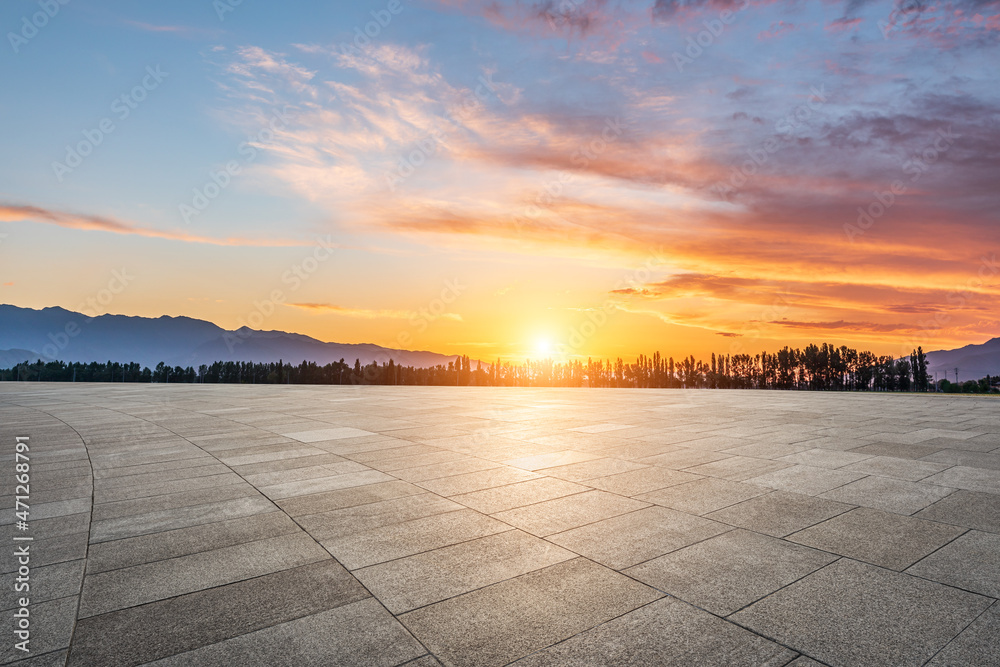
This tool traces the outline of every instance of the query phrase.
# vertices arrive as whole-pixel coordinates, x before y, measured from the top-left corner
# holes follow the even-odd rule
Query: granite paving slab
[[[4,646],[0,662],[35,667],[107,665],[408,665],[415,667],[482,665],[769,665],[778,666],[995,665],[1000,641],[1000,415],[995,397],[875,393],[641,390],[574,388],[33,383],[0,382],[0,448],[28,435],[32,444],[31,530],[20,528],[12,512],[0,513],[0,540],[30,537],[31,652]],[[21,565],[8,548],[0,552],[0,610],[10,628],[21,602],[14,590]],[[0,493],[13,494],[13,480],[0,480]]]

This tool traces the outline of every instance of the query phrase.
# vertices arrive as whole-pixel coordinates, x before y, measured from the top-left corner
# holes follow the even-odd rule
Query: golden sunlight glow
[[[552,342],[547,338],[541,338],[536,341],[535,347],[535,351],[539,356],[544,357],[550,356],[554,350]]]

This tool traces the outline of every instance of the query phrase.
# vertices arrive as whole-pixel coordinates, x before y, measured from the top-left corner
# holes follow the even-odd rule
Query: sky
[[[196,317],[226,327],[292,331],[327,340],[495,359],[672,356],[750,353],[823,341],[894,355],[980,343],[1000,334],[1000,1],[748,0],[393,0],[332,2],[11,0],[0,5],[0,302],[31,308],[59,306],[84,313]]]

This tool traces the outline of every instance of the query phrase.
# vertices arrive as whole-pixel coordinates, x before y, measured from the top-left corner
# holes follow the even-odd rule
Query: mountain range
[[[0,304],[0,367],[10,367],[27,360],[102,361],[137,362],[152,369],[161,361],[171,366],[194,367],[219,361],[275,362],[280,359],[298,365],[303,359],[322,365],[343,359],[352,365],[356,358],[366,365],[377,359],[382,364],[390,359],[405,366],[430,367],[454,361],[455,357],[427,351],[410,351],[387,348],[372,344],[350,344],[321,341],[301,334],[243,328],[231,332],[205,320],[166,316],[151,318],[117,315],[89,316],[57,307],[38,310]],[[929,371],[954,381],[956,367],[961,381],[992,375],[1000,377],[1000,337],[984,343],[928,353]]]
[[[305,360],[323,365],[343,359],[351,365],[357,358],[364,366],[372,362],[387,363],[389,359],[402,366],[429,367],[448,364],[457,358],[432,352],[391,349],[372,344],[347,344],[321,341],[301,334],[243,328],[231,332],[207,321],[184,317],[165,316],[152,318],[117,315],[103,315],[94,317],[57,307],[38,310],[0,304],[0,367],[9,367],[28,360],[61,360],[67,362],[117,361],[134,362],[153,368],[161,361],[170,366],[193,367],[218,361],[288,362],[297,365]]]
[[[928,370],[932,375],[936,374],[938,379],[946,378],[953,382],[956,378],[955,368],[958,368],[958,381],[962,381],[979,379],[988,375],[996,377],[1000,375],[1000,338],[994,338],[982,344],[965,346],[954,350],[944,350],[928,353]]]

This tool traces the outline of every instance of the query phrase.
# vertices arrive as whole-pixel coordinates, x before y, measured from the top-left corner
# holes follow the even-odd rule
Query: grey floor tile
[[[640,459],[636,462],[646,464],[657,465],[676,470],[680,470],[729,458],[729,454],[716,453],[709,450],[700,450],[689,447],[690,443],[686,443],[672,451],[661,454]]]
[[[550,536],[548,540],[617,571],[731,530],[729,526],[664,507],[654,506],[610,518]]]
[[[539,474],[508,466],[502,466],[479,471],[422,481],[418,483],[420,487],[443,496],[453,496],[540,478]]]
[[[77,532],[71,534],[44,539],[36,539],[31,542],[31,568],[38,568],[54,564],[77,560],[86,558],[87,550],[87,532]],[[4,574],[18,570],[18,563],[16,558],[6,556],[0,560],[0,573]]]
[[[95,493],[135,486],[155,485],[160,483],[229,473],[230,469],[212,458],[211,463],[193,467],[138,473],[130,475],[120,475],[95,479],[93,484]]]
[[[863,453],[817,448],[784,456],[778,460],[796,464],[833,469],[842,467],[872,458],[872,455]]]
[[[444,513],[466,509],[463,505],[430,493],[423,493],[384,501],[371,503],[322,513],[302,516],[297,519],[300,526],[318,539],[332,539],[385,526]]]
[[[965,532],[962,528],[867,508],[858,508],[791,535],[787,538],[795,542],[895,570],[903,570]]]
[[[957,449],[946,449],[925,457],[921,460],[959,466],[992,470],[1000,470],[1000,454],[994,453],[971,451]]]
[[[394,481],[396,478],[388,474],[374,470],[366,470],[366,471],[341,474],[332,474],[327,477],[260,487],[259,491],[273,500],[318,493],[384,482]]]
[[[765,443],[755,442],[723,450],[719,453],[740,456],[754,457],[768,459],[775,459],[792,454],[808,450],[809,447],[798,445],[790,445],[778,443]]]
[[[744,501],[754,497],[769,493],[769,489],[749,484],[712,478],[705,478],[691,482],[673,486],[636,496],[636,499],[645,501],[693,514],[703,515]]]
[[[213,503],[203,504],[156,511],[117,518],[93,521],[91,528],[90,537],[92,543],[103,542],[198,525],[271,512],[275,509],[274,504],[259,495],[255,497],[247,497]],[[146,505],[148,510],[158,507],[158,503],[151,502]]]
[[[404,557],[512,529],[509,525],[470,510],[460,510],[389,525],[328,539],[320,539],[324,547],[347,568],[352,570]]]
[[[36,651],[29,654],[35,657],[13,661],[15,662],[9,663],[13,667],[64,667],[67,659],[68,651],[64,649],[40,654]]]
[[[628,569],[625,574],[676,597],[721,616],[726,616],[834,561],[836,556],[743,530],[734,530]]]
[[[326,477],[353,472],[362,472],[370,469],[362,464],[351,461],[344,460],[339,462],[312,466],[306,466],[284,470],[263,472],[254,474],[243,474],[244,479],[258,488],[273,485]]]
[[[334,440],[371,435],[374,435],[371,432],[360,429],[348,427],[333,427],[335,428],[316,429],[307,431],[293,432],[281,432],[284,436],[300,442],[310,443],[319,441]]]
[[[588,491],[497,513],[493,515],[497,519],[537,536],[542,537],[567,530],[646,507],[650,504],[600,491]]]
[[[231,519],[111,541],[92,544],[88,552],[87,567],[88,574],[95,574],[110,570],[153,562],[281,535],[299,532],[299,527],[282,512],[271,511],[265,513],[239,517]]]
[[[86,576],[80,606],[79,617],[84,618],[124,608],[251,578],[329,558],[328,554],[308,535],[301,534],[275,537],[156,562]]]
[[[30,511],[30,521],[36,521],[83,513],[89,513],[91,509],[91,502],[89,497],[80,498],[48,503],[35,503],[36,494],[31,494]],[[0,524],[13,524],[16,518],[13,511],[4,512],[0,520]],[[13,494],[4,494],[8,497]]]
[[[700,479],[699,476],[658,466],[648,466],[643,468],[599,478],[587,480],[586,485],[602,490],[626,496],[634,496],[683,483]]]
[[[1000,533],[1000,495],[988,493],[959,490],[915,514],[917,517],[966,527],[989,532]]]
[[[886,477],[870,476],[821,494],[822,498],[908,515],[912,514],[942,499],[954,491],[954,489],[927,483],[903,481]]]
[[[968,666],[985,667],[1000,667],[1000,653],[997,649],[997,641],[1000,636],[1000,606],[994,604],[933,658],[926,667],[964,667]]]
[[[1000,598],[1000,535],[972,530],[964,534],[907,569],[908,573],[995,598]]]
[[[856,463],[844,466],[844,470],[870,475],[875,475],[915,482],[942,471],[948,468],[949,464],[934,463],[926,461],[903,459],[887,456],[875,456]]]
[[[606,477],[612,475],[645,469],[647,466],[626,460],[614,458],[602,458],[573,464],[544,469],[544,474],[565,480],[578,482]]]
[[[855,506],[820,498],[781,491],[774,491],[705,515],[705,516],[731,525],[777,537],[783,537],[848,511]]]
[[[883,442],[877,442],[870,444],[864,445],[851,449],[852,452],[881,456],[887,456],[906,459],[918,459],[935,453],[945,448],[942,446],[930,446],[915,444],[903,444]]]
[[[923,479],[926,483],[969,490],[1000,494],[1000,475],[996,470],[976,468],[964,466],[957,466]]]
[[[503,462],[507,465],[533,471],[562,466],[602,458],[596,454],[571,450],[564,450],[511,459]]]
[[[732,456],[721,460],[685,468],[685,472],[736,481],[742,481],[769,472],[780,470],[792,465],[781,461],[774,461],[765,459],[739,456]]]
[[[85,560],[78,559],[30,569],[27,580],[16,572],[7,573],[0,577],[0,610],[5,611],[19,607],[19,600],[26,596],[33,604],[80,594],[83,578]],[[20,591],[15,588],[15,584],[28,584],[28,591]],[[16,579],[23,579],[19,583]]]
[[[423,647],[383,608],[372,600],[364,600],[253,632],[222,642],[150,663],[159,667],[186,667],[190,665],[213,665],[224,666],[238,664],[283,667],[287,665],[325,667],[331,665],[362,665],[376,667],[395,667],[425,653]]]
[[[399,617],[404,625],[445,664],[474,666],[503,665],[633,610],[658,598],[662,595],[640,583],[583,559],[574,559],[407,613]]]
[[[518,530],[512,530],[354,571],[354,575],[394,614],[399,614],[561,562],[575,558],[576,554]]]
[[[209,476],[169,481],[152,484],[105,490],[95,490],[93,498],[95,505],[130,500],[140,500],[152,497],[198,490],[203,489],[214,489],[227,485],[244,485],[245,483],[239,476],[233,473],[223,473]]]
[[[439,479],[446,479],[450,477],[500,468],[500,464],[484,459],[472,457],[465,457],[458,460],[418,467],[399,469],[389,473],[402,480],[416,483]]]
[[[102,521],[149,513],[154,510],[159,511],[191,507],[230,500],[249,498],[261,498],[260,493],[249,484],[233,484],[220,487],[163,495],[150,498],[141,498],[95,505],[93,509],[93,522]]]
[[[28,648],[30,654],[37,655],[56,651],[69,647],[75,620],[78,597],[71,596],[29,605],[30,633]],[[10,630],[14,628],[14,623],[4,624],[10,633],[0,645],[0,664],[6,664],[29,656],[17,648],[15,638]],[[13,615],[5,612],[6,617],[14,620]]]
[[[706,667],[783,667],[796,654],[790,650],[675,599],[668,598],[654,602],[514,663],[518,667],[558,665],[568,667],[616,667],[622,665],[687,667],[695,664]]]
[[[818,495],[862,478],[864,474],[839,470],[833,470],[811,466],[794,465],[787,468],[749,479],[749,483],[776,489],[807,495]]]
[[[471,459],[466,454],[445,449],[425,453],[379,460],[370,462],[370,467],[385,472],[391,472],[413,468],[420,468],[455,461]]]
[[[773,594],[730,617],[735,622],[787,646],[832,665],[923,665],[992,603],[989,599],[910,576],[847,559],[842,559]]]
[[[140,606],[83,619],[78,622],[69,661],[71,667],[134,665],[181,653],[305,616],[325,611],[370,597],[369,593],[340,565],[331,559],[312,564]]]
[[[17,529],[13,523],[0,526],[0,540],[8,544],[15,535],[21,536],[25,534],[39,540],[65,536],[76,533],[89,531],[90,522],[90,513],[79,513],[42,520],[30,520],[30,530],[26,533]]]
[[[477,511],[487,514],[492,514],[511,509],[588,491],[589,487],[559,479],[546,477],[541,477],[536,479],[450,496],[450,499]]]
[[[293,517],[324,512],[423,493],[424,489],[406,482],[395,480],[387,482],[378,483],[295,497],[280,499],[275,502],[281,509]]]

